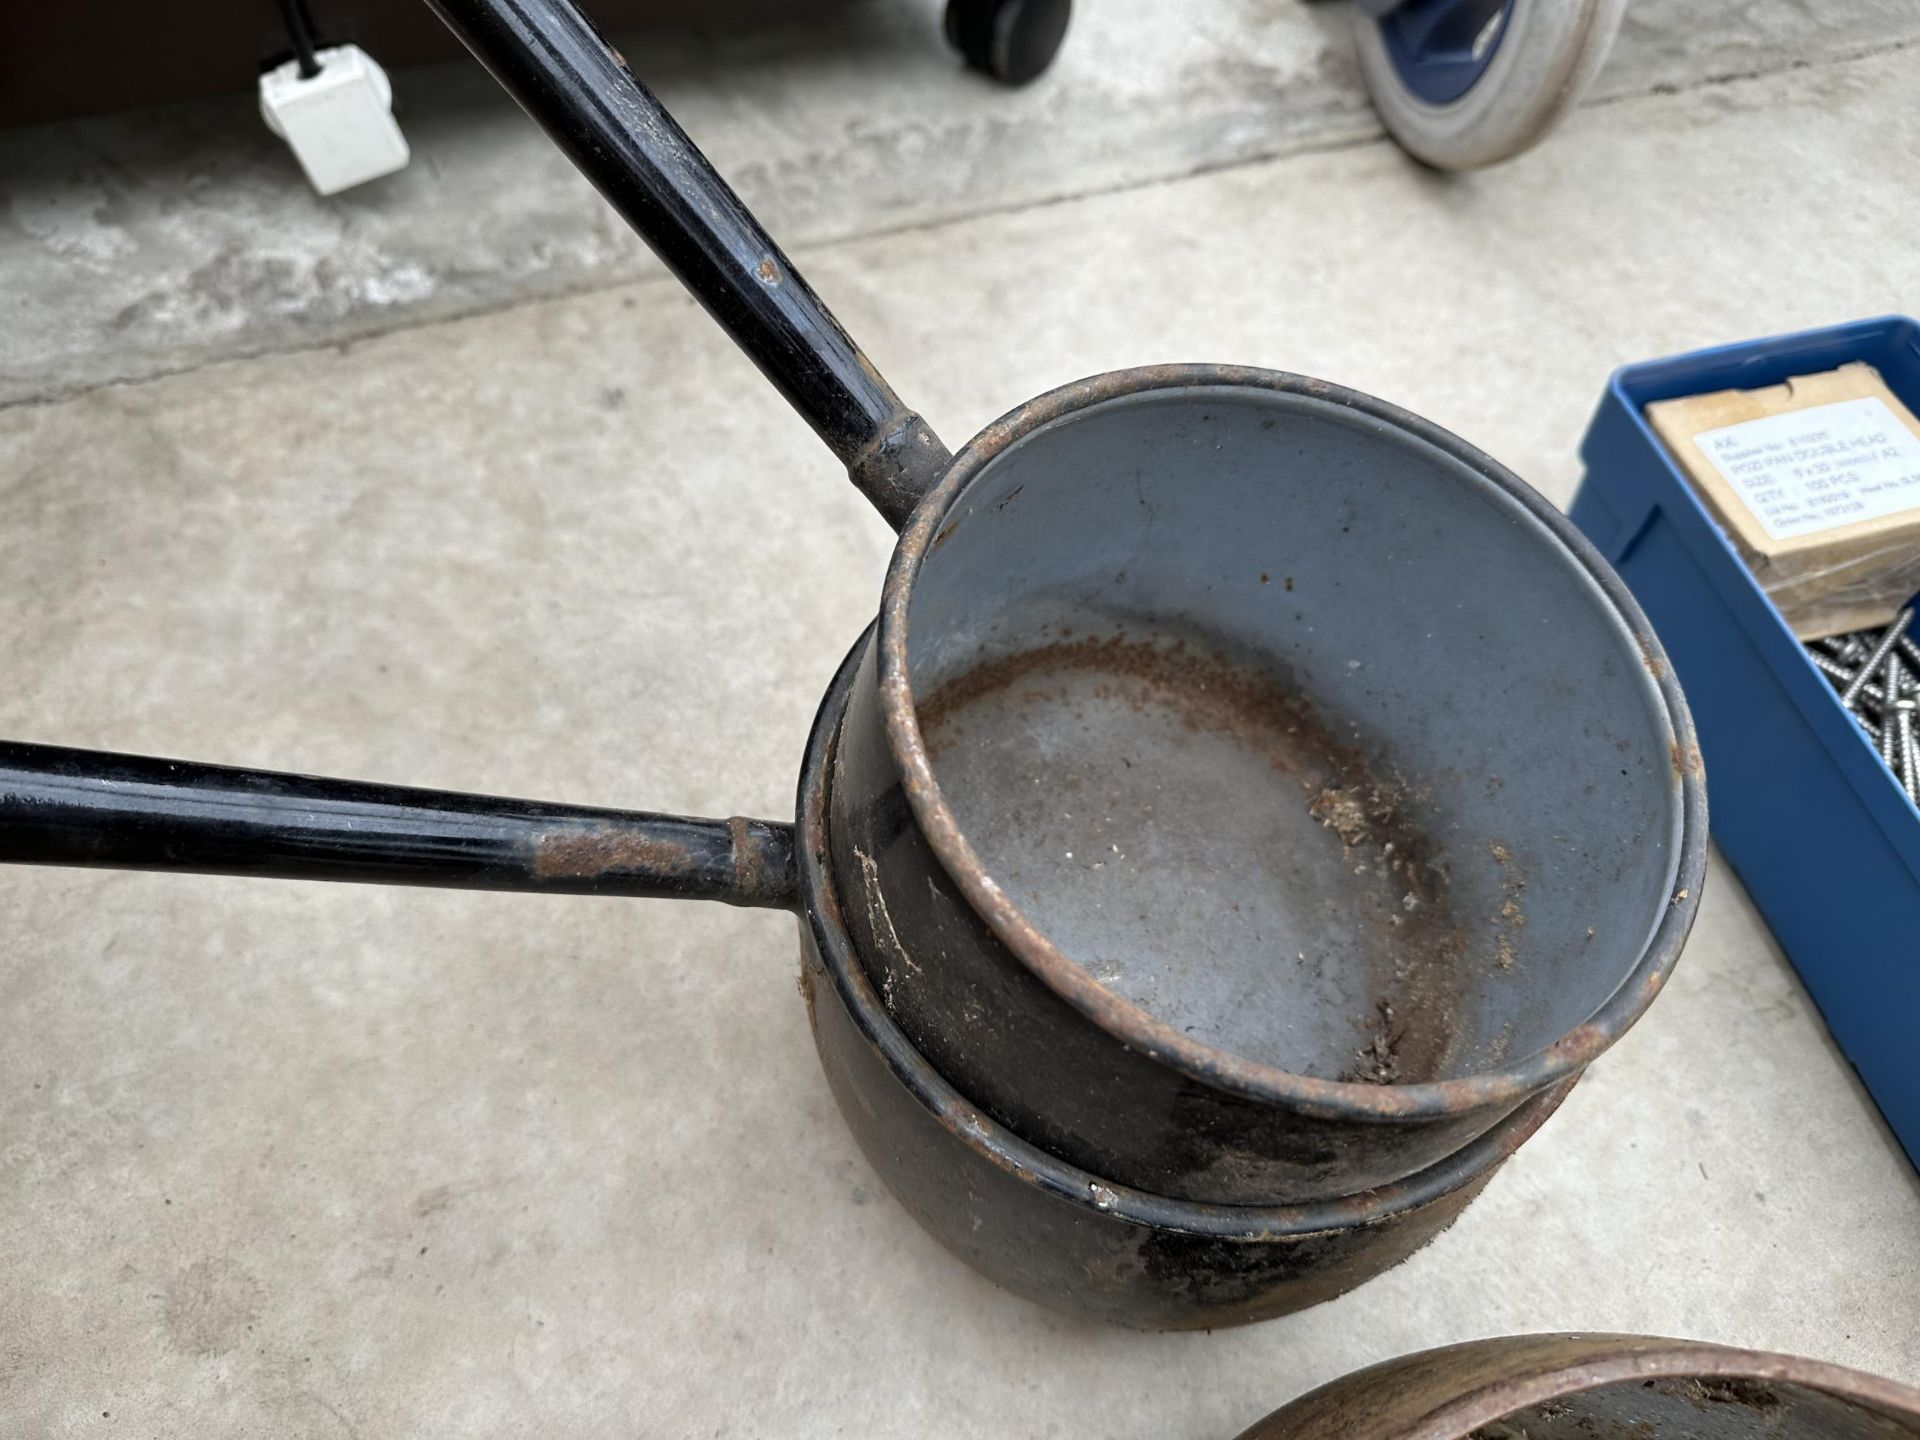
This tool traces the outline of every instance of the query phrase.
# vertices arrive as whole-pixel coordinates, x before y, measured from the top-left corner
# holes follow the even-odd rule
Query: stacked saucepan
[[[973,1266],[1041,1302],[1136,1326],[1216,1326],[1275,1315],[1338,1294],[1402,1259],[1451,1221],[1658,992],[1696,913],[1707,839],[1704,785],[1685,703],[1645,619],[1605,563],[1550,505],[1482,453],[1393,405],[1300,375],[1199,363],[1121,371],[1064,387],[1010,412],[953,456],[894,394],[677,126],[567,0],[433,0],[450,24],[643,234],[802,413],[900,533],[876,624],[848,652],[809,737],[794,826],[590,810],[15,745],[0,747],[0,859],[702,899],[798,909],[817,1049],[843,1113],[873,1165],[922,1224]]]

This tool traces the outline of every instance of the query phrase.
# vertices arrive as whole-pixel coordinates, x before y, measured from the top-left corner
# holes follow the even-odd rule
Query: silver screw
[[[1838,683],[1836,688],[1843,689],[1855,676],[1852,670],[1824,655],[1809,652],[1809,658],[1818,669]],[[1877,708],[1884,707],[1885,693],[1883,689],[1869,682],[1860,689],[1859,697]]]
[[[1821,672],[1839,683],[1839,687],[1843,688],[1853,677],[1854,671],[1830,655],[1809,650],[1808,658]]]
[[[1911,798],[1920,800],[1920,747],[1916,747],[1915,711],[1920,702],[1910,699],[1901,699],[1895,703],[1893,714],[1900,756],[1899,774],[1904,787]]]
[[[1908,759],[1908,744],[1911,738],[1911,702],[1902,699],[1906,681],[1906,671],[1897,649],[1889,649],[1885,656],[1883,671],[1883,699],[1880,706],[1882,731],[1880,743],[1881,754],[1901,785],[1911,793],[1912,782]]]
[[[1830,654],[1816,651],[1808,651],[1808,659],[1823,673],[1844,683],[1852,678],[1853,671]]]
[[[1898,648],[1908,662],[1915,667],[1920,667],[1920,644],[1906,634],[1900,634],[1896,642]]]
[[[1809,658],[1815,667],[1834,681],[1836,690],[1844,690],[1856,676],[1855,671],[1823,654],[1809,652]],[[1886,694],[1883,686],[1874,684],[1870,679],[1859,691],[1851,713],[1864,716],[1863,704],[1877,711],[1885,710]],[[1903,672],[1902,694],[1911,694],[1920,676],[1909,670]]]

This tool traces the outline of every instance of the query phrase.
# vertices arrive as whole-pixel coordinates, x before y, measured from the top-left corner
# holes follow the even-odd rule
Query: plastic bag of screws
[[[1883,630],[1864,630],[1818,640],[1807,647],[1810,658],[1839,692],[1841,704],[1855,717],[1910,797],[1920,803],[1920,674],[1920,645],[1907,632],[1916,610],[1910,604]]]

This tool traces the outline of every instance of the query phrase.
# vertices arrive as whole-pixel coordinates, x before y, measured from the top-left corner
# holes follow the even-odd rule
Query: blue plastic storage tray
[[[1889,317],[1716,348],[1622,368],[1612,378],[1581,448],[1586,472],[1570,515],[1620,573],[1650,617],[1686,689],[1707,766],[1713,836],[1747,887],[1906,1151],[1920,1167],[1920,812],[1894,780],[1648,426],[1642,408],[1652,401],[1724,389],[1759,387],[1858,360],[1872,363],[1909,408],[1920,414],[1920,326],[1906,317]]]

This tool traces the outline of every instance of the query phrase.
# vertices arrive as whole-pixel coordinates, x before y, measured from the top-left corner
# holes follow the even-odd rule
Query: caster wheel
[[[946,37],[970,67],[1013,87],[1032,82],[1050,66],[1062,43],[1070,20],[1071,0],[948,0],[945,16]]]
[[[1388,0],[1365,0],[1356,9],[1356,34],[1362,70],[1377,112],[1399,144],[1418,159],[1443,170],[1466,170],[1495,164],[1532,147],[1572,109],[1605,60],[1627,0],[1407,0],[1395,6]]]

